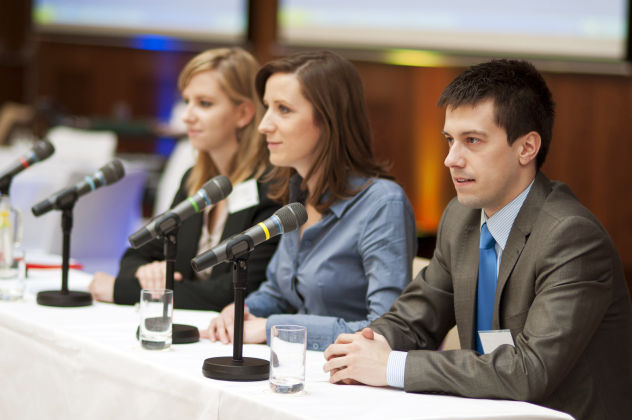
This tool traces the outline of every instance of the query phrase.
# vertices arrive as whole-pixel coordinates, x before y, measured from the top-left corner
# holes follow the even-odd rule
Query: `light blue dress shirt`
[[[248,296],[245,302],[250,312],[257,316],[268,317],[266,331],[268,340],[272,325],[295,324],[307,326],[307,349],[323,351],[341,333],[352,333],[364,327],[389,309],[411,278],[412,259],[416,253],[416,231],[413,211],[404,191],[396,182],[383,179],[351,177],[349,183],[356,194],[347,199],[335,201],[319,222],[304,230],[302,240],[298,230],[284,234],[267,268],[267,279],[258,290]],[[291,190],[291,201],[296,192]]]
[[[491,234],[496,242],[495,247],[497,258],[496,268],[498,272],[503,251],[506,245],[513,224],[528,194],[532,187],[534,180],[521,193],[508,204],[488,219],[483,210],[481,210],[481,227],[485,222]],[[403,388],[405,381],[405,368],[407,352],[397,351],[392,351],[389,355],[387,366],[387,384],[393,387]]]

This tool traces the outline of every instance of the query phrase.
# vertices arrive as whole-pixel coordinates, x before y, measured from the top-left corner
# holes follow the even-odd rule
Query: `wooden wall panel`
[[[446,151],[446,145],[441,134],[444,116],[442,111],[436,105],[437,100],[444,87],[458,74],[458,70],[450,69],[404,67],[373,63],[355,62],[363,80],[370,118],[374,134],[374,149],[377,157],[392,162],[391,172],[407,193],[415,211],[418,228],[421,234],[432,234],[436,231],[443,208],[455,194],[447,170],[443,165]]]
[[[0,108],[5,101],[9,101],[21,103],[25,101],[24,92],[25,74],[23,68],[19,66],[7,65],[0,65]]]
[[[29,101],[29,91],[27,80],[29,75],[27,70],[29,62],[33,56],[29,37],[30,33],[30,19],[31,1],[0,1],[0,107],[7,101],[22,103]]]
[[[415,101],[415,115],[413,131],[415,146],[414,153],[411,157],[415,159],[415,171],[411,174],[416,180],[416,189],[413,193],[413,201],[419,230],[423,233],[434,234],[437,228],[444,208],[455,193],[448,170],[444,165],[447,149],[447,144],[442,133],[444,122],[444,111],[437,106],[438,98],[445,87],[458,75],[459,71],[454,69],[440,68],[415,68],[415,80],[414,89],[411,93]]]
[[[95,78],[95,74],[88,69],[73,68],[70,67],[61,69],[53,75],[52,96],[61,100],[63,104],[64,111],[74,115],[83,115],[86,109],[93,109],[92,104],[97,93]]]
[[[551,149],[543,170],[550,177],[568,183],[582,203],[596,215],[608,231],[617,247],[627,273],[628,282],[632,281],[632,189],[629,182],[629,169],[632,163],[632,137],[628,122],[632,113],[632,81],[631,77],[596,75],[545,74],[557,104],[557,117]]]
[[[415,180],[410,175],[414,169],[414,162],[408,158],[414,146],[414,140],[410,135],[414,118],[413,107],[413,98],[405,93],[410,91],[413,82],[413,73],[410,68],[401,67],[397,68],[377,63],[356,63],[363,82],[371,126],[374,136],[374,152],[378,159],[389,163],[391,167],[391,173],[407,192],[415,189]]]
[[[162,111],[161,106],[166,101],[172,104],[179,96],[176,85],[178,73],[194,52],[171,52],[139,50],[121,47],[85,45],[43,41],[38,44],[37,81],[38,96],[50,96],[70,113],[91,116],[115,116],[120,114],[122,109],[127,109],[129,118],[148,118],[157,117]]]

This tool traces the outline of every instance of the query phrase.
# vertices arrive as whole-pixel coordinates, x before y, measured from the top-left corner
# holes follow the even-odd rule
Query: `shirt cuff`
[[[388,358],[387,367],[386,377],[388,385],[392,387],[399,388],[404,388],[405,366],[406,364],[407,352],[397,351],[391,351]]]
[[[270,343],[270,331],[272,326],[277,325],[301,325],[307,327],[307,350],[324,351],[328,346],[334,342],[337,336],[334,332],[335,318],[301,314],[276,314],[268,316],[266,324],[266,330],[267,342]]]

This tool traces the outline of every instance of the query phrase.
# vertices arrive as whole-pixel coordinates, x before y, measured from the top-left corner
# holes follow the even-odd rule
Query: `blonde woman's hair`
[[[268,158],[263,136],[257,130],[257,126],[263,115],[263,108],[257,97],[254,83],[254,79],[259,67],[258,63],[251,54],[240,48],[223,48],[207,50],[192,58],[185,66],[179,75],[178,86],[181,93],[195,74],[204,71],[216,71],[221,88],[236,105],[247,101],[253,104],[255,108],[255,113],[251,121],[243,127],[237,129],[238,150],[229,165],[229,172],[228,176],[232,183],[236,184],[250,177],[259,178],[264,172],[267,166]],[[219,174],[217,168],[207,153],[198,153],[196,162],[190,175],[187,184],[188,192],[192,194],[211,178]]]

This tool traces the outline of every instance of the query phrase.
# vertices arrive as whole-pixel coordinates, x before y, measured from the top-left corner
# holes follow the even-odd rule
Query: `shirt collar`
[[[306,190],[301,190],[301,186],[303,179],[299,174],[294,174],[290,179],[290,196],[290,202],[295,202],[297,201],[305,204],[306,196]],[[335,201],[330,205],[329,210],[339,219],[345,211],[353,202],[354,196],[344,199],[339,199]],[[350,191],[357,193],[366,187],[370,181],[368,178],[352,175],[347,178],[347,185]],[[323,195],[322,201],[326,201],[331,193],[332,192],[328,191]]]
[[[527,196],[533,185],[535,178],[520,194],[509,203],[491,217],[487,218],[483,209],[481,209],[481,227],[485,222],[489,230],[498,245],[504,250],[513,224]]]
[[[357,193],[367,187],[372,180],[363,177],[351,175],[347,180],[347,187],[354,195],[345,199],[339,199],[333,202],[329,208],[332,213],[338,218],[340,218],[347,208],[351,206],[357,196]],[[325,195],[325,200],[330,192],[328,191]]]

